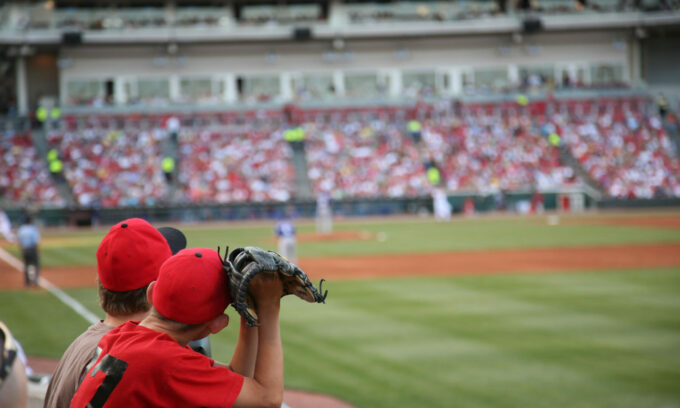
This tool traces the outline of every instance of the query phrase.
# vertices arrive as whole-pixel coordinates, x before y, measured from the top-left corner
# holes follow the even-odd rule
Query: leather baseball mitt
[[[233,307],[237,310],[240,315],[246,319],[246,323],[251,327],[259,325],[257,313],[257,306],[253,298],[249,293],[248,288],[252,279],[259,274],[278,274],[283,284],[283,291],[282,296],[293,294],[308,302],[315,303],[325,303],[327,291],[322,293],[323,278],[317,289],[301,269],[275,252],[256,247],[235,248],[230,254],[225,253],[224,263],[229,279],[229,289]]]

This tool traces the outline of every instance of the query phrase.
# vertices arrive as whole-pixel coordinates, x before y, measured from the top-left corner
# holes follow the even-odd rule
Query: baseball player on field
[[[274,231],[278,239],[278,250],[280,254],[293,263],[297,262],[297,250],[296,229],[291,219],[287,217],[280,219],[277,223]]]
[[[44,403],[44,408],[61,408],[69,406],[72,398],[83,379],[95,354],[97,343],[106,333],[129,320],[141,320],[146,316],[150,308],[146,295],[146,290],[149,284],[156,279],[161,264],[173,254],[186,246],[186,239],[182,233],[174,228],[164,227],[157,230],[144,220],[136,218],[123,221],[112,227],[100,244],[97,253],[97,264],[100,304],[106,315],[104,319],[91,326],[70,345],[60,360],[49,384]]]
[[[223,313],[232,300],[229,288],[229,275],[225,271],[228,265],[215,250],[204,248],[184,249],[166,261],[161,267],[157,280],[148,287],[147,296],[152,308],[148,316],[140,322],[128,322],[111,331],[99,341],[97,358],[72,400],[71,407],[148,407],[253,407],[281,407],[283,395],[283,354],[279,326],[280,297],[284,291],[282,280],[278,274],[261,275],[248,281],[250,294],[257,305],[257,319],[259,326],[248,327],[243,319],[233,357],[229,365],[221,364],[186,347],[190,341],[221,331],[229,324],[229,317]],[[269,253],[245,250],[237,264],[252,266],[238,269],[249,277],[265,266],[284,265],[286,261]],[[260,264],[253,260],[254,255],[265,260]]]
[[[331,234],[333,231],[333,218],[331,200],[331,195],[327,192],[322,192],[318,194],[316,204],[316,230],[317,234]]]
[[[4,236],[7,241],[11,242],[15,242],[16,238],[13,233],[11,227],[11,223],[6,213],[0,208],[0,233]]]

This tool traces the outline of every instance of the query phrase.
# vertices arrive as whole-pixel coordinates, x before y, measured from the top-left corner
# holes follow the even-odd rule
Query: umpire
[[[18,228],[17,237],[21,250],[24,262],[25,286],[38,285],[39,269],[39,250],[38,246],[40,239],[40,234],[38,228],[33,223],[32,217],[29,214],[25,219],[24,223]]]

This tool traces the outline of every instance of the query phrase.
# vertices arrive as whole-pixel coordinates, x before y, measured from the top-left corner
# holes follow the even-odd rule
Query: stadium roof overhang
[[[524,22],[527,17],[511,16],[502,16],[483,19],[450,22],[383,23],[368,25],[350,25],[339,27],[334,27],[327,24],[312,24],[305,27],[310,29],[310,40],[359,39],[438,37],[491,35],[520,33],[524,31]],[[183,28],[178,27],[116,31],[83,31],[81,35],[83,44],[100,45],[108,44],[173,43],[227,43],[295,41],[293,34],[295,27],[287,26],[275,26],[273,27],[245,27],[217,29]],[[541,31],[550,32],[561,32],[591,30],[612,30],[646,28],[680,28],[680,12],[661,12],[651,13],[633,12],[623,13],[617,12],[573,15],[535,16],[541,20]],[[0,32],[0,44],[9,45],[29,44],[34,45],[62,45],[64,32],[59,30],[28,30],[23,32]]]

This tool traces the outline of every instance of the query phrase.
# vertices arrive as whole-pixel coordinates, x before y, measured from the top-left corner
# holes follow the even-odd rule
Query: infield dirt
[[[669,267],[680,266],[680,244],[676,243],[663,244],[574,247],[568,248],[521,249],[497,249],[486,251],[451,252],[441,253],[376,255],[348,257],[344,256],[317,258],[302,258],[299,263],[312,279],[324,278],[329,280],[389,278],[393,277],[490,274],[513,273],[533,273],[576,272],[615,269],[654,267]],[[96,285],[96,266],[76,267],[44,268],[40,274],[61,288],[83,287],[92,287]],[[10,266],[0,260],[0,289],[20,289],[23,284],[23,276]]]

